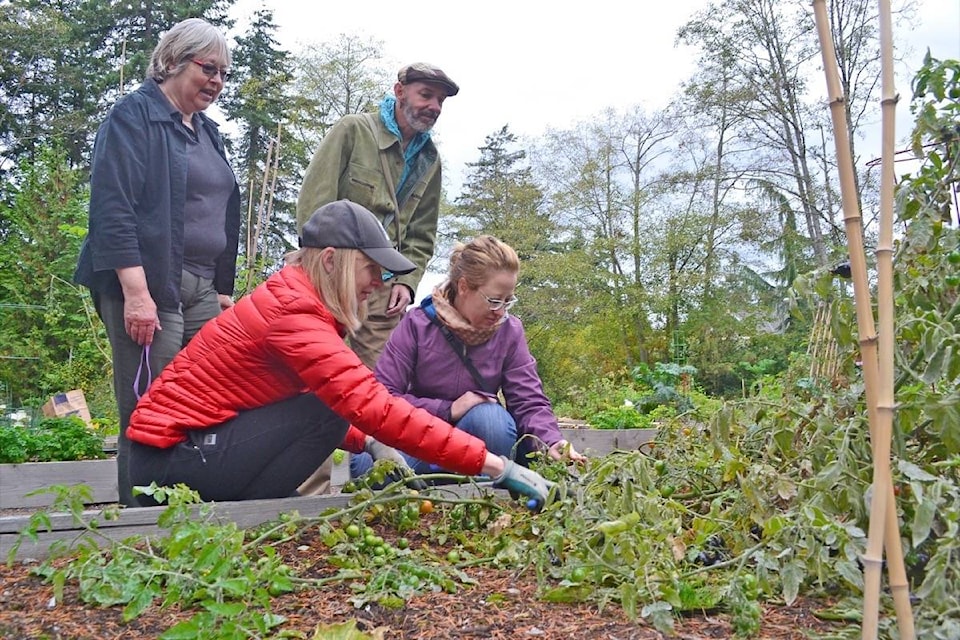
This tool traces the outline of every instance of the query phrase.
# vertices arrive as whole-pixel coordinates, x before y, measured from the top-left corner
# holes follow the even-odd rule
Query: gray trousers
[[[149,356],[150,376],[144,357],[144,347],[132,340],[125,330],[123,314],[124,299],[94,292],[93,297],[96,310],[105,326],[112,349],[113,381],[119,416],[119,429],[117,460],[119,500],[122,505],[136,506],[129,488],[130,441],[126,438],[126,430],[139,396],[144,393],[152,378],[158,377],[161,371],[201,328],[209,320],[220,313],[218,295],[213,286],[212,280],[201,278],[184,271],[182,275],[181,296],[181,309],[177,311],[157,311],[162,329],[155,333]],[[140,384],[135,391],[135,383]]]
[[[390,335],[402,319],[402,315],[388,317],[385,313],[392,287],[390,281],[384,286],[374,290],[368,299],[369,314],[363,325],[348,341],[351,348],[368,368],[373,370],[380,355]],[[299,486],[298,491],[301,495],[316,495],[329,493],[332,470],[332,458],[327,458],[313,474]]]

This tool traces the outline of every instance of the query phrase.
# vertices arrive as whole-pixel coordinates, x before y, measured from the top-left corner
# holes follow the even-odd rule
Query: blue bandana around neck
[[[396,188],[396,194],[400,193],[409,174],[415,158],[430,139],[430,132],[417,132],[404,151],[404,169]],[[388,93],[380,104],[380,117],[385,127],[402,141],[402,136],[395,117],[396,97]]]

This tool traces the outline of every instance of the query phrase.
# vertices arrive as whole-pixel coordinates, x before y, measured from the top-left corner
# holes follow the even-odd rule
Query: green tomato
[[[409,543],[408,539],[404,537],[397,538],[396,545],[397,548],[403,550],[409,548]]]
[[[960,250],[955,250],[950,253],[947,257],[949,263],[955,265],[960,265]]]
[[[449,551],[446,556],[447,561],[453,564],[457,563],[461,560],[461,556],[459,552],[455,549]]]
[[[957,287],[960,283],[960,275],[954,274],[950,274],[945,277],[945,283],[950,287]]]
[[[744,596],[751,600],[755,600],[759,596],[758,581],[756,575],[752,574],[742,574],[740,578]]]
[[[345,528],[345,532],[348,537],[352,538],[356,538],[360,537],[361,532],[359,526],[355,524],[350,524]]]
[[[367,534],[364,538],[364,545],[369,547],[373,547],[377,546],[377,537],[373,534]]]
[[[670,484],[666,484],[660,488],[660,493],[662,497],[667,498],[671,497],[675,493],[676,489],[675,485]]]
[[[587,579],[588,572],[585,567],[580,566],[573,569],[570,575],[570,582],[580,583]]]
[[[654,467],[658,475],[664,475],[666,472],[667,466],[665,461],[657,459],[654,464]]]

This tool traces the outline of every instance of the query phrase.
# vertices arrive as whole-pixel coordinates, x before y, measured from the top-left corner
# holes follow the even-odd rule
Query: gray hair
[[[179,22],[163,35],[152,53],[147,75],[159,82],[169,77],[179,74],[190,60],[201,54],[210,54],[215,57],[225,60],[228,66],[232,60],[225,36],[215,26],[200,18],[190,18]]]

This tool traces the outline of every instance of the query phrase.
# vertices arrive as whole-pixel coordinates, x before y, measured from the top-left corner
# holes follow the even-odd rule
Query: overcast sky
[[[444,163],[445,189],[462,182],[464,163],[476,161],[485,138],[507,124],[516,135],[535,137],[548,127],[565,128],[599,114],[608,107],[621,109],[638,105],[650,110],[663,107],[694,70],[694,52],[674,46],[676,30],[709,2],[702,0],[675,0],[663,3],[633,3],[620,0],[591,0],[574,4],[531,0],[417,3],[376,0],[357,2],[307,2],[303,0],[240,0],[232,11],[239,29],[245,29],[254,11],[263,5],[273,10],[279,43],[292,52],[306,44],[335,41],[341,33],[383,41],[385,58],[397,68],[411,61],[428,61],[442,68],[462,87],[460,93],[446,102],[435,132]],[[907,135],[910,80],[928,46],[936,58],[960,58],[960,0],[920,0],[920,24],[905,33],[896,30],[905,26],[895,22],[895,38],[907,40],[913,49],[908,63],[897,68],[896,88],[903,97],[898,106],[898,139]],[[866,156],[879,155],[879,146],[874,154],[869,148],[860,150]]]

